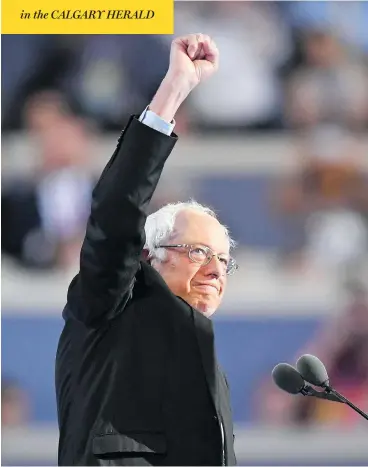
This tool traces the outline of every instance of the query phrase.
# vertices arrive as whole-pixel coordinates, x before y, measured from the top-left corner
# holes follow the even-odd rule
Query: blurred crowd
[[[311,265],[347,269],[355,281],[347,286],[348,301],[334,323],[328,322],[325,329],[306,350],[323,358],[334,380],[346,394],[367,407],[368,381],[368,298],[362,282],[355,282],[363,273],[368,250],[368,2],[242,2],[218,1],[214,2],[176,2],[175,7],[175,35],[201,31],[214,37],[221,52],[221,66],[216,76],[193,93],[178,113],[176,130],[184,138],[217,135],[229,139],[229,151],[232,136],[260,137],[277,134],[292,138],[296,164],[295,172],[271,179],[272,195],[268,204],[287,232],[287,241],[278,252],[282,265],[299,271]],[[3,173],[1,200],[2,212],[2,253],[27,269],[68,269],[78,255],[86,224],[96,175],[89,169],[91,148],[96,138],[111,133],[115,139],[131,113],[140,113],[149,102],[167,69],[171,36],[63,35],[4,35],[2,39],[2,138],[24,133],[37,148],[37,165],[32,175]],[[266,403],[258,404],[260,414],[279,423],[288,412],[293,423],[332,419],[327,413],[329,404],[290,398],[270,389],[266,383]],[[9,425],[24,420],[26,402],[21,389],[11,379],[2,385],[2,422]],[[344,423],[349,418],[346,411],[337,412],[334,405],[334,416]],[[168,193],[155,201],[156,208],[176,195]],[[238,209],[235,201],[229,208]],[[284,410],[290,404],[294,410]]]
[[[300,267],[307,261],[322,261],[333,266],[342,262],[356,264],[367,250],[368,194],[367,175],[362,169],[368,150],[364,136],[368,129],[368,32],[368,5],[360,2],[326,2],[179,2],[175,7],[175,35],[202,29],[214,37],[221,51],[221,67],[215,77],[193,93],[178,114],[176,128],[181,135],[212,133],[266,134],[270,132],[289,132],[295,141],[295,156],[300,170],[286,179],[277,181],[271,205],[289,231],[288,242],[279,253],[288,265]],[[142,111],[152,97],[167,68],[171,36],[75,36],[9,35],[2,38],[2,119],[3,135],[24,130],[39,146],[39,166],[34,177],[23,180],[5,178],[2,191],[3,224],[2,251],[30,267],[50,267],[69,263],[74,256],[83,233],[94,180],[87,171],[91,141],[101,132],[120,131],[129,114]]]
[[[1,426],[10,428],[15,427],[19,427],[29,423],[31,412],[29,395],[22,385],[16,380],[6,375],[2,375],[1,388]]]
[[[194,132],[243,132],[292,131],[296,141],[295,157],[299,159],[299,173],[281,182],[275,197],[275,208],[297,235],[290,235],[290,242],[282,253],[294,264],[302,263],[306,252],[309,257],[333,262],[358,259],[367,246],[368,195],[366,174],[360,168],[368,153],[362,136],[368,128],[368,34],[363,26],[368,17],[368,8],[360,2],[350,2],[348,10],[344,2],[291,2],[180,2],[175,7],[176,35],[205,28],[207,33],[215,38],[221,51],[221,66],[217,75],[204,86],[198,89],[180,111],[177,120],[177,129],[182,134]],[[32,180],[12,180],[3,185],[2,200],[4,217],[2,249],[27,265],[45,267],[66,262],[75,255],[87,215],[93,181],[86,173],[92,131],[118,131],[131,113],[141,111],[153,95],[167,67],[171,36],[8,36],[2,39],[2,113],[3,133],[24,129],[38,142],[40,150],[40,166]],[[348,242],[345,233],[347,228],[350,232]]]
[[[238,2],[224,1],[215,3],[201,2],[182,2],[175,5],[175,35],[186,34],[190,31],[204,30],[215,39],[221,51],[221,66],[215,77],[203,87],[199,88],[181,111],[180,119],[188,131],[222,129],[257,130],[314,127],[321,123],[346,127],[353,132],[367,128],[367,72],[368,34],[366,28],[368,8],[363,2],[312,2]],[[57,89],[72,103],[75,111],[92,120],[104,130],[119,129],[131,111],[143,108],[151,98],[167,69],[172,36],[80,35],[43,36],[15,35],[3,37],[2,43],[3,77],[2,127],[6,131],[25,127],[24,103],[40,90]]]
[[[57,91],[41,91],[26,100],[23,110],[24,123],[31,138],[36,140],[39,153],[34,175],[30,177],[21,175],[3,180],[2,195],[2,213],[3,217],[2,248],[10,255],[20,261],[22,265],[33,268],[67,267],[79,252],[82,237],[88,215],[93,181],[90,171],[87,169],[89,150],[93,141],[91,128],[84,119],[75,114]]]

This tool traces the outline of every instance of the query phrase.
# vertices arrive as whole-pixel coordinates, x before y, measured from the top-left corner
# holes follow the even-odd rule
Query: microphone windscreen
[[[314,356],[309,354],[305,354],[299,358],[296,364],[298,372],[299,372],[304,380],[316,386],[323,386],[325,382],[328,384],[328,376],[327,371],[324,365],[318,358]]]
[[[291,394],[298,394],[302,389],[306,385],[301,375],[297,371],[294,367],[286,363],[280,363],[275,366],[272,372],[272,377],[276,385],[281,389]]]

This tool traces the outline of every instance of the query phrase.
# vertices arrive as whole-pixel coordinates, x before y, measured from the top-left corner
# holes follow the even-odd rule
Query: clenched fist
[[[179,76],[187,79],[191,89],[211,76],[217,70],[219,61],[219,53],[215,43],[208,35],[199,33],[180,37],[175,39],[172,43],[170,55],[170,64],[168,72],[168,76]]]
[[[200,34],[192,34],[186,36],[180,37],[174,40],[171,47],[169,68],[154,97],[149,107],[152,111],[165,120],[169,122],[174,118],[176,112],[191,91],[201,82],[207,79],[217,70],[219,61],[219,53],[215,44],[208,35]]]

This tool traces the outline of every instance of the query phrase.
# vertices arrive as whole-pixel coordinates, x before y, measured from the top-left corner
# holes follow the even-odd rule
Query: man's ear
[[[149,251],[147,249],[143,249],[142,252],[142,259],[150,264]]]

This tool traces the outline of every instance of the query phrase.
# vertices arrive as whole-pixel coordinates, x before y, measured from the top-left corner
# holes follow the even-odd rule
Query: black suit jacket
[[[172,293],[160,275],[140,257],[145,240],[144,228],[147,209],[165,163],[177,140],[175,135],[169,137],[150,128],[132,117],[119,140],[117,147],[94,190],[91,212],[81,253],[79,272],[70,285],[63,315],[65,324],[59,343],[56,360],[56,390],[60,433],[59,448],[59,465],[230,465],[236,464],[233,446],[233,427],[227,382],[217,363],[212,322]]]

